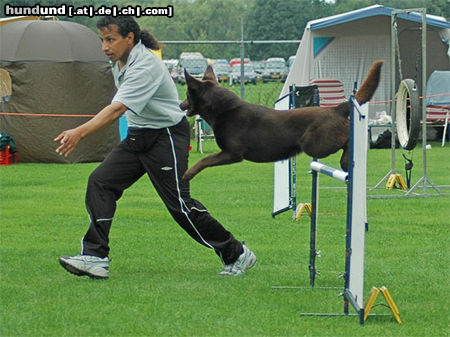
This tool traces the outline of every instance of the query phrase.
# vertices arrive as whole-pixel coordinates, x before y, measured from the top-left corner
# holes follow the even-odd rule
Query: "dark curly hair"
[[[133,17],[129,16],[119,16],[117,17],[105,16],[98,20],[96,25],[98,29],[107,28],[111,29],[110,25],[116,24],[118,27],[118,31],[121,36],[126,37],[131,31],[134,35],[134,44],[138,43],[140,39],[144,45],[148,48],[153,50],[157,50],[161,48],[160,44],[156,38],[146,30],[141,30],[138,24]]]

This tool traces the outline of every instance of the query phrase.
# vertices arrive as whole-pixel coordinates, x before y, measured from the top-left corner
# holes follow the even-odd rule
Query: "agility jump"
[[[348,303],[352,304],[360,319],[360,323],[364,324],[364,306],[363,302],[364,278],[364,261],[365,233],[367,226],[366,203],[366,179],[368,132],[367,121],[368,112],[367,105],[361,106],[351,96],[349,155],[348,172],[333,168],[314,160],[310,165],[312,172],[312,200],[310,250],[310,261],[309,265],[310,277],[310,283],[314,288],[315,277],[317,273],[315,259],[318,254],[316,247],[316,240],[319,190],[319,173],[324,174],[347,184],[347,215],[345,260],[344,310],[344,316],[349,314]],[[302,314],[307,315],[334,316],[337,314]]]

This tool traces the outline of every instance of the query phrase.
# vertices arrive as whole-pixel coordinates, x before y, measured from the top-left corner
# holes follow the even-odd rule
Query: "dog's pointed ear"
[[[200,87],[201,82],[193,77],[188,73],[186,69],[184,69],[184,72],[186,83],[189,88],[196,89]]]
[[[204,74],[203,80],[208,80],[212,81],[217,82],[216,77],[214,73],[213,69],[211,65],[208,65]]]

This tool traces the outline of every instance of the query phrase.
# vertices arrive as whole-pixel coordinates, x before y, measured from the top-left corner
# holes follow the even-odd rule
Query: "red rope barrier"
[[[50,117],[93,117],[96,115],[88,114],[49,114],[27,113],[16,113],[0,112],[0,115],[4,115],[23,116],[29,116]],[[392,99],[388,100],[380,101],[371,101],[367,103],[369,104],[377,104],[388,103],[392,102]],[[434,97],[446,96],[450,96],[450,93],[444,93],[440,94],[435,94],[426,96],[427,98]],[[422,99],[422,96],[420,96],[419,99]]]
[[[375,104],[388,103],[392,102],[392,99],[388,100],[380,101],[371,101],[367,103],[369,104]],[[445,96],[450,96],[450,93],[444,93],[440,94],[435,94],[426,96],[426,98],[436,97]],[[422,99],[423,97],[424,96],[419,96],[419,99]],[[410,98],[406,99],[409,100],[409,99]]]
[[[21,116],[29,116],[48,117],[93,117],[96,115],[85,114],[87,115],[79,114],[48,114],[28,113],[14,113],[4,112],[0,112],[0,115],[4,115]]]

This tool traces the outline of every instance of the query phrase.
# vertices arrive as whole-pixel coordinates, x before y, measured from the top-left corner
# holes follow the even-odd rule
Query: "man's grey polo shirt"
[[[166,67],[160,59],[139,42],[135,45],[131,51],[126,64],[122,69],[119,69],[118,62],[112,63],[112,72],[115,80],[115,84],[118,89],[112,101],[120,102],[128,108],[125,114],[128,123],[128,127],[137,128],[148,128],[157,129],[170,127],[179,123],[184,115],[179,106],[179,101],[177,89]]]

